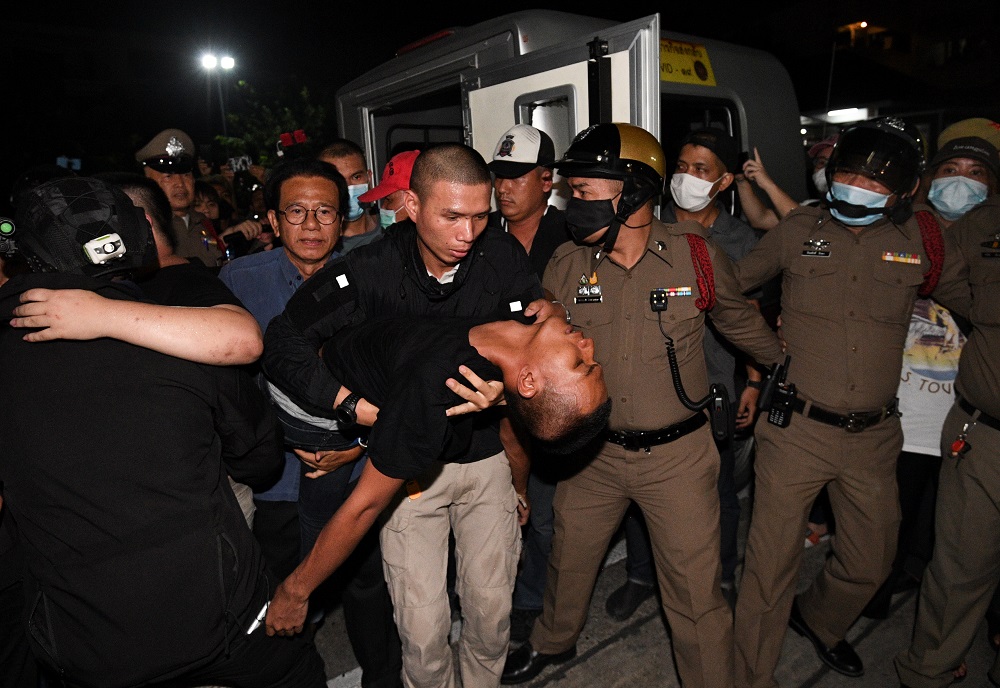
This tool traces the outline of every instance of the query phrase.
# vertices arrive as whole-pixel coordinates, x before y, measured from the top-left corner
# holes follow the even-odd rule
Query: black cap
[[[740,171],[739,162],[739,152],[735,140],[725,131],[715,128],[704,128],[689,132],[680,143],[681,148],[688,144],[700,145],[712,151],[720,160],[728,172],[736,173]]]

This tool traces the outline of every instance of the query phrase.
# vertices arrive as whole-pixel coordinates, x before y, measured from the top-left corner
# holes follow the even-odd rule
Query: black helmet
[[[18,249],[34,272],[53,272],[103,277],[135,271],[156,265],[157,256],[151,229],[143,210],[135,206],[129,197],[118,188],[91,177],[67,177],[42,184],[24,193],[18,205]]]
[[[665,158],[662,148],[654,136],[640,127],[626,123],[601,123],[588,128],[577,135],[562,158],[554,163],[554,167],[562,176],[620,179],[625,181],[621,202],[629,208],[629,215],[637,209],[647,200],[662,193],[665,171]]]
[[[832,188],[833,174],[838,171],[860,173],[883,184],[901,198],[909,196],[914,188],[925,166],[924,141],[918,129],[896,117],[883,117],[857,123],[846,128],[840,135],[826,167],[827,186]]]

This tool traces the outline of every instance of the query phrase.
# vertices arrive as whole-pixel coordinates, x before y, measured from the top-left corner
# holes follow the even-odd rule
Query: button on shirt
[[[766,233],[753,250],[734,266],[741,289],[753,289],[776,275],[782,274],[781,320],[783,336],[791,359],[788,380],[795,383],[801,395],[826,409],[842,413],[877,410],[894,399],[899,383],[903,349],[917,292],[930,265],[916,220],[897,225],[883,218],[856,234],[832,218],[828,211],[815,208],[794,209],[778,226]]]
[[[655,430],[690,418],[693,412],[683,406],[672,384],[663,331],[673,339],[683,387],[690,400],[698,401],[707,394],[708,384],[703,347],[706,315],[695,306],[699,291],[690,248],[684,232],[705,236],[706,230],[694,221],[668,225],[654,219],[645,254],[628,271],[603,254],[598,247],[563,244],[556,251],[546,270],[543,285],[570,309],[574,323],[595,341],[595,356],[602,365],[613,403],[610,427],[614,430]],[[713,263],[717,302],[710,315],[721,333],[766,365],[781,358],[780,342],[754,307],[742,295],[733,276],[731,263],[723,252],[709,242],[707,247]],[[666,311],[654,312],[649,302],[652,289],[678,289],[678,295],[668,297]]]

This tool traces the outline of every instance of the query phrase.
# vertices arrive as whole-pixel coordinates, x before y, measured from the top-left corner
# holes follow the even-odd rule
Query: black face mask
[[[587,201],[572,197],[567,203],[566,212],[566,223],[574,241],[581,243],[600,230],[609,226],[615,217],[615,209],[612,200],[603,200]]]

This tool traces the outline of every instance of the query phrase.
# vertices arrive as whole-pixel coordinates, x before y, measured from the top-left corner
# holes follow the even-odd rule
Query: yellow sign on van
[[[707,50],[704,45],[660,38],[660,80],[680,83],[715,86],[716,81]]]

